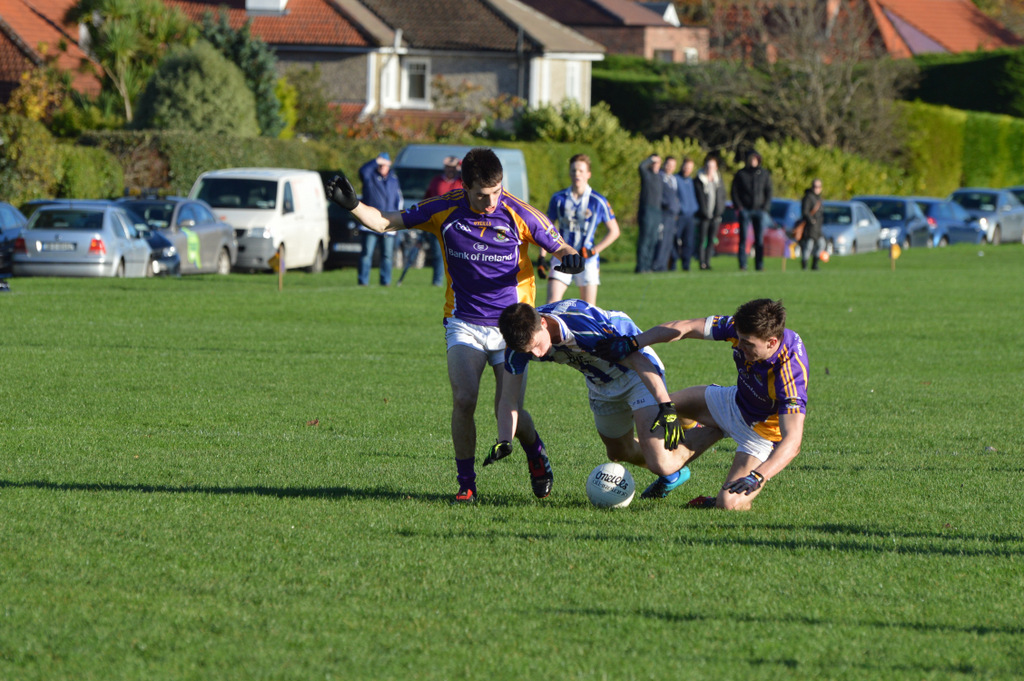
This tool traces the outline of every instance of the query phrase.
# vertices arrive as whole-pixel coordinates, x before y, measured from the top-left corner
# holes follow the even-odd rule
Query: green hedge
[[[0,116],[0,198],[18,206],[31,199],[57,197],[104,198],[118,195],[123,185],[123,171],[118,159],[104,150],[62,142],[53,137],[41,123],[17,116]]]
[[[917,100],[958,109],[1016,116],[1024,116],[1024,48],[972,53],[923,55],[915,58],[919,71],[917,85],[908,94],[908,99]]]

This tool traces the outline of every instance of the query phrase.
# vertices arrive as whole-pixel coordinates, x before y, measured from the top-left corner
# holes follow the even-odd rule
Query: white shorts
[[[716,385],[708,385],[705,392],[705,400],[709,410],[719,429],[737,443],[737,452],[746,453],[764,462],[773,451],[774,443],[756,433],[744,420],[736,402],[736,386],[726,387]]]
[[[618,438],[632,431],[634,427],[633,411],[649,406],[657,406],[658,403],[636,372],[629,372],[612,382],[603,386],[596,386],[588,381],[590,407],[594,416],[595,425],[599,433],[610,438]]]
[[[486,354],[490,365],[496,365],[504,362],[505,342],[497,326],[487,326],[469,323],[459,319],[452,317],[445,320],[446,340],[448,350],[457,345],[464,345],[478,350]]]
[[[600,285],[599,270],[599,256],[593,256],[585,260],[584,265],[584,271],[578,274],[572,275],[566,274],[555,270],[554,267],[562,262],[559,259],[552,257],[549,273],[549,279],[563,283],[567,286],[572,285],[581,286]]]

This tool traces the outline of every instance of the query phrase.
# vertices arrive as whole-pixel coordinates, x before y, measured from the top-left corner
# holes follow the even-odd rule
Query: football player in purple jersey
[[[448,373],[453,397],[451,428],[459,487],[455,502],[474,502],[477,498],[475,464],[476,434],[474,418],[483,370],[490,364],[496,379],[495,410],[502,391],[504,342],[496,325],[502,310],[513,302],[534,302],[536,290],[534,273],[527,249],[532,243],[556,255],[561,261],[558,269],[568,274],[581,273],[585,264],[577,251],[566,243],[544,214],[508,192],[502,187],[503,169],[493,150],[475,147],[462,160],[463,187],[440,196],[428,198],[400,212],[382,212],[359,201],[349,180],[341,173],[328,182],[327,197],[350,212],[361,224],[380,233],[410,228],[423,230],[437,237],[443,253],[447,286],[443,322],[446,332]],[[551,492],[553,476],[543,443],[528,412],[523,410],[515,433],[526,454],[533,493],[541,499]],[[485,464],[512,452],[495,444]]]
[[[675,392],[670,395],[680,416],[693,419],[705,427],[687,431],[683,445],[690,453],[686,463],[691,462],[715,442],[728,435],[737,442],[737,448],[733,463],[724,484],[715,497],[699,497],[689,503],[694,506],[712,506],[732,510],[747,510],[768,481],[783,470],[800,453],[806,412],[808,366],[806,350],[799,335],[786,327],[786,311],[780,300],[758,299],[742,304],[733,316],[712,316],[663,324],[636,335],[623,335],[601,341],[595,349],[596,354],[610,360],[624,359],[645,346],[688,338],[730,342],[738,373],[737,386],[698,385]]]

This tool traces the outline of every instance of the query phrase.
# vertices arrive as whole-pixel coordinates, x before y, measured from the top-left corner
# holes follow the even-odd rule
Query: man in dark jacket
[[[822,180],[815,177],[811,187],[806,190],[801,202],[801,219],[805,222],[802,236],[800,240],[802,269],[807,269],[809,259],[813,259],[812,270],[819,270],[819,257],[826,247],[822,229],[823,225],[822,197]]]
[[[770,172],[762,167],[760,154],[752,151],[747,154],[745,166],[736,173],[732,182],[731,196],[734,208],[737,210],[739,219],[739,239],[738,258],[740,270],[747,270],[746,236],[748,227],[752,227],[754,236],[755,266],[756,270],[763,270],[764,246],[764,230],[770,222],[769,210],[772,198],[772,184]]]
[[[639,165],[640,185],[638,216],[639,231],[637,245],[637,257],[635,273],[652,272],[657,246],[661,238],[662,198],[663,184],[660,172],[662,159],[654,152]]]

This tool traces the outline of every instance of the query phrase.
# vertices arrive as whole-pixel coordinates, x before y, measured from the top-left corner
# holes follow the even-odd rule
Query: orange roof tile
[[[164,0],[166,5],[178,8],[192,20],[198,23],[207,11],[217,17],[222,10],[226,11],[230,27],[236,29],[241,27],[248,19],[252,19],[251,30],[253,35],[272,45],[326,45],[342,47],[371,47],[370,43],[362,32],[329,0],[288,0],[285,13],[279,15],[257,14],[250,17],[245,8],[245,0]]]
[[[969,0],[869,0],[887,47],[892,39],[903,45],[896,50],[914,54],[929,51],[945,50],[952,53],[972,51],[979,49],[988,50],[1020,45],[1024,43],[1011,32],[984,14]],[[891,49],[890,54],[902,57]]]
[[[77,44],[78,26],[64,23],[64,15],[76,0],[5,0],[0,13],[0,18],[18,38],[12,40],[7,36],[13,46],[25,55],[26,64],[37,64],[46,55],[59,54],[56,63],[58,67],[72,74],[72,86],[79,91],[94,97],[100,90],[100,80],[94,73],[80,73],[82,63],[91,64],[95,73],[100,73],[99,69]],[[61,53],[59,47],[66,44],[66,51]],[[10,45],[6,62],[10,63]]]

